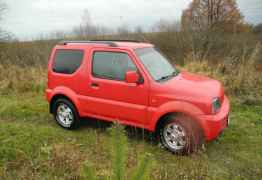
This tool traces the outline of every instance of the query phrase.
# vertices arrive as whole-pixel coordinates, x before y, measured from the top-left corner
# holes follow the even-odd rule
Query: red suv
[[[224,94],[223,88],[220,82],[209,78],[180,71],[170,64],[166,57],[161,54],[152,44],[132,41],[121,41],[77,41],[63,42],[55,46],[50,57],[48,68],[48,83],[46,91],[46,95],[47,99],[50,104],[50,111],[54,116],[58,124],[64,128],[69,129],[73,129],[79,126],[81,117],[91,117],[108,121],[116,121],[123,124],[143,128],[157,133],[162,145],[174,153],[181,153],[192,152],[196,149],[205,141],[209,141],[214,139],[228,126],[229,108],[229,100]]]

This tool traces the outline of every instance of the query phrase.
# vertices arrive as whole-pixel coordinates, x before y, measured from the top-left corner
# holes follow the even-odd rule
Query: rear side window
[[[137,69],[135,65],[134,65],[132,61],[126,53],[114,52],[95,52],[93,56],[93,71],[92,69],[93,76],[100,78],[124,81],[126,72],[129,71],[137,71]]]
[[[57,73],[68,74],[73,74],[80,66],[83,60],[83,58],[84,54],[82,50],[57,50],[55,56],[53,66],[53,71]]]

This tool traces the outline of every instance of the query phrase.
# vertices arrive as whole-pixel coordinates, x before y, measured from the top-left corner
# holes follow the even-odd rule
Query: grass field
[[[111,147],[112,137],[109,131],[111,124],[89,119],[85,120],[80,129],[73,131],[66,131],[59,127],[48,112],[48,105],[45,100],[43,93],[30,92],[26,93],[1,95],[0,102],[0,179],[84,179],[83,167],[87,164],[94,170],[99,178],[103,179],[107,179],[112,173]],[[237,104],[233,98],[232,102],[231,123],[222,136],[215,141],[210,143],[204,148],[203,152],[189,156],[176,156],[159,147],[150,133],[138,129],[126,128],[127,140],[127,149],[128,153],[126,167],[125,178],[129,179],[131,173],[141,157],[146,153],[151,153],[150,169],[148,178],[153,179],[255,179],[262,178],[262,106],[259,104],[250,106]]]
[[[172,63],[179,65],[179,69],[185,69],[191,72],[199,73],[219,80],[223,83],[226,93],[231,98],[231,123],[222,136],[205,146],[201,152],[188,156],[180,156],[174,155],[161,148],[151,133],[138,129],[126,127],[124,132],[128,142],[122,144],[123,150],[127,155],[121,158],[126,159],[124,175],[125,179],[130,179],[138,167],[143,167],[144,157],[149,156],[148,172],[144,179],[160,180],[189,179],[262,179],[262,86],[261,69],[262,45],[253,34],[242,34],[231,36],[233,34],[210,36],[209,46],[205,48],[205,40],[191,39],[191,34],[179,33],[166,33],[146,34],[150,40],[171,57]],[[86,177],[91,172],[97,175],[97,179],[114,179],[115,165],[118,160],[114,155],[115,139],[112,132],[117,126],[107,123],[91,119],[84,120],[80,129],[73,131],[66,131],[59,127],[48,112],[48,105],[45,100],[43,91],[46,83],[47,61],[51,48],[56,42],[51,41],[15,43],[0,44],[0,180],[33,179],[91,179]],[[123,168],[121,163],[118,168]]]

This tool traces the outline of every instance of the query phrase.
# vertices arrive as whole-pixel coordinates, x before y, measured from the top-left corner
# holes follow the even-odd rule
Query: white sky
[[[94,24],[105,25],[111,27],[115,27],[123,24],[127,25],[131,28],[139,25],[145,28],[152,26],[157,21],[160,19],[175,20],[179,20],[181,16],[182,10],[186,8],[191,1],[192,0],[69,0],[2,0],[7,4],[9,8],[4,17],[3,26],[5,29],[15,34],[19,39],[27,39],[34,38],[41,34],[47,34],[52,31],[63,30],[68,31],[74,26],[80,24],[84,9],[88,9]],[[262,22],[262,0],[238,0],[240,8],[245,16],[247,21],[254,23]]]

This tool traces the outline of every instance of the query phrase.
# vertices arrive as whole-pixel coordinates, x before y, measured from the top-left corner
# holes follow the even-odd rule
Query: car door
[[[130,70],[139,72],[138,68],[135,61],[135,56],[130,52],[125,51],[115,50],[106,51],[98,48],[92,50],[92,59],[90,62],[90,77],[88,95],[89,96],[88,109],[89,112],[96,115],[106,117],[114,120],[119,121],[125,122],[131,124],[136,123],[141,124],[145,124],[147,117],[148,95],[149,89],[146,82],[137,85],[125,83],[125,73]]]

